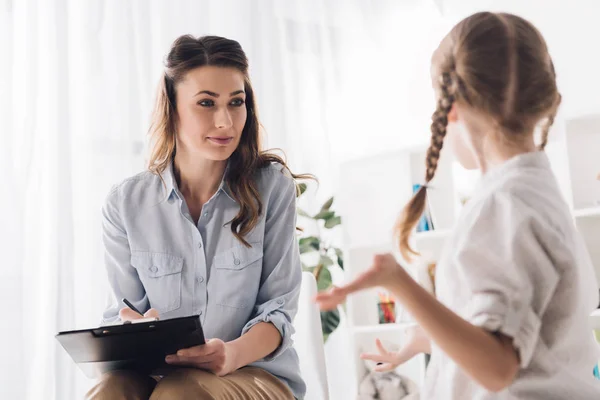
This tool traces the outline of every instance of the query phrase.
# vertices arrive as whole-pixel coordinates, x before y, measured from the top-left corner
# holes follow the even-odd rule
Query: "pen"
[[[124,304],[125,304],[131,309],[142,316],[143,318],[144,314],[137,309],[132,303],[125,298],[122,299],[122,300]]]

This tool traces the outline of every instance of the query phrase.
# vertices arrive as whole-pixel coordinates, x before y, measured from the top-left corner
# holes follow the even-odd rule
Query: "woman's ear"
[[[456,103],[453,103],[450,111],[448,114],[448,122],[457,122],[458,120],[458,112]]]

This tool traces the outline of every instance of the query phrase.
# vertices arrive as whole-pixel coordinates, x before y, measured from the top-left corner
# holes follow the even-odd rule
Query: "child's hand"
[[[346,285],[340,287],[336,287],[318,294],[315,299],[319,304],[321,309],[326,310],[333,309],[345,301],[347,295],[365,289],[378,286],[385,287],[395,280],[402,279],[407,274],[401,266],[396,261],[393,255],[389,254],[383,254],[374,256],[373,264],[369,269],[357,276],[355,280]]]
[[[406,362],[410,358],[405,358],[401,357],[401,351],[395,352],[387,351],[380,341],[380,339],[376,339],[376,344],[379,354],[373,353],[363,353],[360,355],[360,359],[373,361],[377,363],[377,366],[375,367],[375,371],[380,372],[385,372],[393,370],[402,363]]]
[[[406,333],[405,342],[402,348],[396,352],[391,352],[386,350],[379,339],[376,339],[376,344],[379,354],[369,353],[363,353],[360,357],[364,360],[370,360],[379,363],[374,370],[380,372],[385,372],[393,370],[400,365],[408,361],[418,354],[430,351],[429,339],[425,335],[422,329],[418,326],[414,326],[406,329]]]

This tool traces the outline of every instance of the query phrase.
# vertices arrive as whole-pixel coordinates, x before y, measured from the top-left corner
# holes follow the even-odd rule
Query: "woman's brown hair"
[[[496,131],[503,140],[517,141],[532,133],[538,123],[544,119],[539,149],[543,150],[547,142],[549,130],[554,120],[561,98],[557,88],[555,70],[544,39],[538,30],[528,21],[513,14],[481,12],[468,17],[457,24],[441,42],[432,57],[432,79],[438,100],[437,108],[433,114],[431,128],[431,142],[426,154],[426,167],[425,182],[405,207],[396,225],[396,232],[403,257],[408,260],[418,253],[412,249],[409,243],[410,236],[424,211],[427,199],[427,184],[434,178],[448,123],[448,115],[454,103],[459,102],[490,118]]]
[[[231,223],[231,231],[244,245],[249,246],[244,237],[256,226],[263,211],[263,205],[255,179],[256,173],[259,169],[267,167],[272,163],[278,163],[295,179],[313,179],[311,175],[294,175],[289,169],[286,163],[280,156],[263,150],[261,144],[261,126],[259,122],[255,97],[248,71],[248,60],[245,53],[237,41],[215,36],[207,36],[196,38],[190,35],[184,35],[175,40],[165,60],[165,71],[160,83],[150,129],[153,145],[148,167],[150,171],[160,176],[172,161],[176,151],[176,123],[177,119],[176,98],[176,86],[190,70],[204,66],[211,66],[235,68],[244,75],[246,99],[247,118],[238,147],[230,157],[226,183],[241,209]]]

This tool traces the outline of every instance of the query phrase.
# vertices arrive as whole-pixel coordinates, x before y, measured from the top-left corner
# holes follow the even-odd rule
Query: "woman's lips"
[[[230,143],[233,139],[233,137],[208,137],[208,141],[209,140],[214,143],[220,145],[226,145]]]

